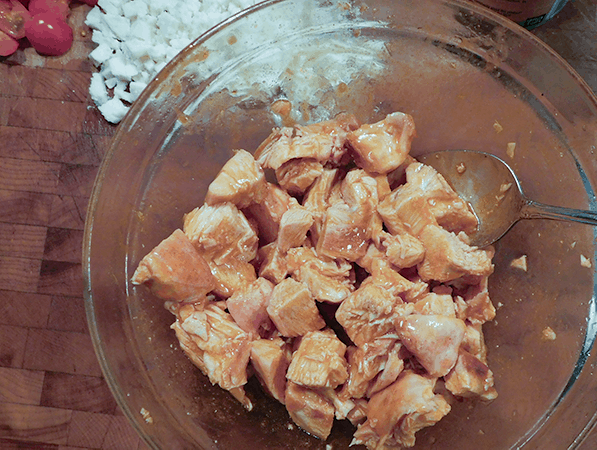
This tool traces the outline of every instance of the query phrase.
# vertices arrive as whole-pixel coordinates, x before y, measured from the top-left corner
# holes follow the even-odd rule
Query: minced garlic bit
[[[510,266],[516,269],[518,269],[522,270],[526,272],[528,267],[527,266],[527,255],[523,255],[511,261]]]
[[[511,142],[507,144],[507,148],[506,153],[507,154],[509,158],[513,159],[516,147],[516,143],[515,142]]]
[[[457,164],[456,169],[457,173],[461,175],[466,171],[466,166],[463,162],[459,162],[461,163]]]
[[[587,268],[591,268],[592,266],[591,262],[588,258],[581,254],[580,257],[581,266]]]
[[[504,193],[508,191],[511,188],[512,184],[513,183],[502,183],[500,187],[500,193]]]
[[[494,131],[495,129],[496,133],[501,133],[499,132],[503,131],[503,128],[500,123],[496,120],[493,125]]]
[[[151,424],[153,424],[153,419],[150,414],[146,409],[142,407],[140,411],[140,413],[144,419],[146,423]]]
[[[555,340],[557,336],[553,329],[548,326],[542,330],[542,339],[546,341],[551,341]]]

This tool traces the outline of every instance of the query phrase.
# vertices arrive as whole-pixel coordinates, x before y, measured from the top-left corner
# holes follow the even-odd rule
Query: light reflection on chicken
[[[324,123],[275,129],[253,155],[239,149],[209,186],[205,204],[185,215],[183,231],[177,230],[141,260],[131,282],[149,285],[177,320],[171,325],[185,354],[213,383],[221,385],[249,410],[253,403],[243,390],[249,376],[256,375],[265,392],[285,405],[292,420],[303,430],[323,440],[330,435],[334,421],[347,419],[358,427],[352,444],[363,444],[370,450],[412,447],[418,430],[436,423],[451,409],[444,396],[490,401],[497,396],[481,325],[496,317],[489,293],[488,278],[493,271],[494,249],[470,247],[467,234],[477,226],[475,215],[435,170],[419,163],[408,154],[416,132],[410,115],[396,112],[375,123],[362,125],[352,115],[343,115]],[[274,171],[278,184],[266,181],[266,170]]]

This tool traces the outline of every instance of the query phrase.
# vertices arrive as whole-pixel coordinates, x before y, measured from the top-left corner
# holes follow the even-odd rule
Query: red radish
[[[9,56],[17,50],[19,46],[18,42],[10,36],[2,31],[0,31],[0,56],[4,57],[5,56]]]
[[[68,16],[70,11],[69,4],[68,0],[30,0],[29,7],[28,6],[29,11],[32,16],[36,15],[40,13],[49,12],[55,13],[65,18],[65,20]]]
[[[0,31],[2,31],[15,39],[22,39],[25,35],[24,27],[25,23],[31,19],[31,15],[23,5],[18,0],[0,0]]]
[[[67,52],[71,47],[73,40],[73,31],[63,18],[59,15],[55,13],[46,13],[35,14],[32,19],[25,24],[26,37],[38,53],[53,56],[58,56]]]

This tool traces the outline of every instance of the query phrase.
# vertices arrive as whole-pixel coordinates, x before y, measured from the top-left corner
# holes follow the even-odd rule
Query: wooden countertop
[[[43,450],[92,449],[146,449],[119,410],[102,376],[87,329],[82,292],[81,248],[86,208],[94,178],[115,127],[104,120],[89,97],[88,86],[93,67],[86,56],[93,47],[90,30],[82,23],[89,8],[81,4],[73,9],[70,20],[75,29],[75,44],[67,55],[55,58],[40,58],[31,48],[22,50],[0,63],[0,449],[39,449]],[[597,93],[597,0],[577,0],[569,3],[557,17],[534,32],[569,62]],[[581,449],[597,449],[597,432],[593,432]]]

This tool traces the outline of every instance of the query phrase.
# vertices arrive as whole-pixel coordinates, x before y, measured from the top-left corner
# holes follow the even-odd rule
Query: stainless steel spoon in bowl
[[[491,244],[499,239],[519,220],[539,218],[573,221],[597,226],[597,212],[551,206],[530,200],[523,193],[519,182],[514,172],[503,160],[489,153],[467,150],[447,150],[424,155],[416,159],[435,168],[464,200],[469,203],[479,222],[476,232],[470,235],[472,245],[481,247]]]

